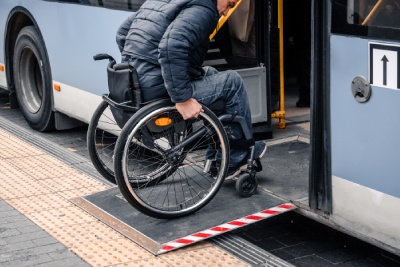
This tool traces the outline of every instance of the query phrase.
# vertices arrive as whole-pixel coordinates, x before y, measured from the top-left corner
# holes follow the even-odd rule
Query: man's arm
[[[184,9],[181,12],[169,26],[164,34],[159,45],[159,61],[165,85],[173,102],[178,103],[187,101],[192,95],[191,76],[189,70],[191,66],[192,55],[197,48],[206,40],[215,27],[218,20],[215,10],[199,5],[195,5]]]
[[[126,36],[128,33],[130,29],[132,23],[136,16],[136,13],[132,13],[127,19],[125,19],[118,29],[116,35],[116,41],[119,48],[120,52],[122,52],[125,44]]]

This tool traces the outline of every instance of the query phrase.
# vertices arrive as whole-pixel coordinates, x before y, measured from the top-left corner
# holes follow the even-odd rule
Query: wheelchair
[[[94,165],[104,178],[116,184],[124,197],[134,208],[149,216],[166,219],[184,216],[199,210],[212,200],[219,190],[226,176],[229,164],[229,155],[230,147],[245,145],[249,150],[246,171],[239,175],[235,187],[240,196],[249,197],[256,192],[258,184],[255,173],[261,170],[261,164],[254,164],[254,140],[243,117],[223,113],[224,103],[219,101],[208,107],[203,106],[204,111],[196,118],[184,120],[169,98],[160,98],[144,102],[136,70],[127,63],[118,63],[108,54],[99,54],[94,56],[95,60],[109,59],[107,68],[108,76],[109,93],[102,96],[103,100],[94,113],[90,122],[87,137],[89,154]],[[244,140],[229,140],[228,135],[231,123],[238,123],[243,130]]]

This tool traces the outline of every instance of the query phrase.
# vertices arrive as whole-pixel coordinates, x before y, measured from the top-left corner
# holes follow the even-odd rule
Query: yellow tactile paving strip
[[[106,185],[82,173],[42,151],[19,139],[11,134],[0,129],[0,197],[26,216],[62,243],[92,266],[167,266],[171,267],[186,266],[250,266],[240,260],[207,242],[203,242],[175,251],[157,256],[150,253],[72,203],[71,199],[107,189]]]

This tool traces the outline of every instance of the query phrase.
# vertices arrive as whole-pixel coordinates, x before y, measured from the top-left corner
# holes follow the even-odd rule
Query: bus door
[[[319,161],[314,161],[314,178],[331,168],[331,182],[326,176],[324,182],[319,178],[311,179],[317,185],[314,189],[314,205],[318,207],[318,194],[323,192],[328,205],[325,211],[331,210],[333,220],[340,225],[357,232],[362,236],[367,236],[390,247],[400,247],[400,228],[398,223],[400,219],[400,137],[400,121],[398,117],[400,110],[400,0],[342,0],[320,1],[314,0],[314,27],[316,35],[314,39],[314,84],[316,93],[314,99],[316,110],[322,113],[313,115],[323,117],[314,126],[320,139],[321,151],[313,152],[314,160],[319,156]],[[321,163],[325,169],[316,170],[316,162]]]
[[[204,65],[214,67],[220,71],[231,69],[236,70],[243,79],[248,96],[252,115],[253,130],[256,137],[266,139],[272,137],[271,119],[270,110],[270,101],[269,75],[268,34],[269,6],[267,1],[243,0],[238,2],[237,6],[227,21],[221,17],[222,23],[218,24],[216,34],[212,36],[212,41]]]

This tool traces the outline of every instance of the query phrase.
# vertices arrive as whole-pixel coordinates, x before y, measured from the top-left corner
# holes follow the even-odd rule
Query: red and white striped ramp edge
[[[198,232],[175,240],[162,244],[160,249],[157,254],[161,254],[201,241],[230,231],[265,219],[278,215],[296,208],[296,206],[291,203],[286,203],[278,206],[267,209],[232,221]]]

